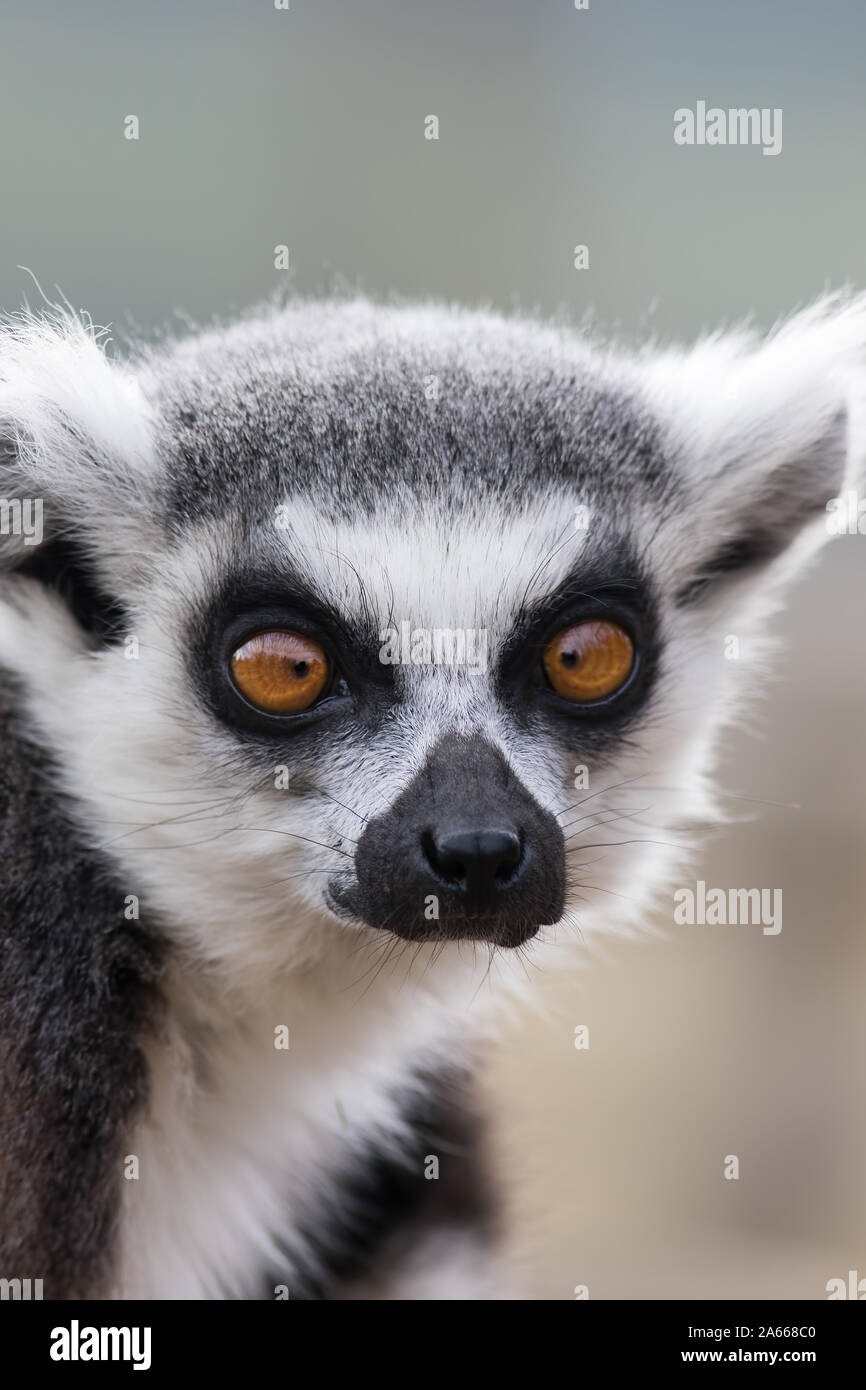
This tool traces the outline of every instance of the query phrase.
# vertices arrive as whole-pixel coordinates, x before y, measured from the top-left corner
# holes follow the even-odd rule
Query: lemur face
[[[563,331],[485,315],[351,303],[294,307],[153,353],[130,367],[112,366],[80,327],[29,326],[7,336],[0,408],[15,430],[5,493],[45,497],[46,539],[34,550],[10,541],[0,658],[13,667],[103,850],[197,955],[273,971],[359,933],[387,934],[436,949],[477,942],[507,948],[633,919],[677,852],[683,823],[709,810],[703,777],[712,739],[755,665],[757,626],[782,581],[822,536],[813,522],[845,483],[849,374],[863,307],[831,304],[800,317],[763,345],[743,336],[711,340],[691,352],[619,357]]]

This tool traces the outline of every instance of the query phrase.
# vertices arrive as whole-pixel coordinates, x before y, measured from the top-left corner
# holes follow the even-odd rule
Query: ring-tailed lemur
[[[759,341],[745,330],[709,338],[690,351],[618,352],[562,328],[439,307],[379,307],[363,301],[294,304],[117,361],[84,321],[59,313],[8,319],[0,338],[0,794],[0,1276],[42,1278],[46,1297],[319,1297],[476,1298],[505,1296],[495,1251],[496,1206],[465,1082],[489,997],[526,986],[522,958],[553,959],[586,934],[633,925],[677,863],[671,829],[713,812],[705,773],[716,731],[736,707],[760,627],[786,580],[821,541],[826,503],[854,477],[866,303],[831,298]],[[726,660],[725,638],[734,631],[748,660]]]

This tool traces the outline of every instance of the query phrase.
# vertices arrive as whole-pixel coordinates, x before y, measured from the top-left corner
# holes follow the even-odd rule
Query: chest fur
[[[122,1183],[122,1226],[114,1293],[123,1297],[170,1298],[248,1297],[259,1290],[265,1271],[291,1290],[301,1271],[316,1272],[318,1254],[308,1232],[310,1213],[340,1209],[339,1177],[366,1163],[374,1143],[397,1155],[409,1142],[404,1115],[407,1087],[442,1046],[442,1009],[417,999],[353,1010],[338,993],[304,1000],[295,995],[274,996],[244,1022],[174,1013],[167,1029],[149,1045],[150,1097],[145,1111],[130,1133]]]

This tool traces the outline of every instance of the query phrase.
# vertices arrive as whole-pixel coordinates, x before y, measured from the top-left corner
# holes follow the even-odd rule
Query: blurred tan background
[[[246,306],[286,281],[274,267],[274,246],[288,245],[293,285],[314,293],[342,280],[377,293],[423,294],[580,316],[591,307],[606,328],[686,337],[751,311],[763,326],[829,286],[866,284],[866,10],[858,0],[592,1],[586,12],[563,0],[291,0],[287,11],[266,0],[42,1],[38,7],[3,5],[3,81],[0,85],[0,303],[8,310],[40,297],[21,266],[117,331],[159,332],[179,311],[198,320]],[[864,538],[839,538],[800,587],[780,627],[789,643],[764,709],[765,737],[732,736],[722,776],[753,820],[725,831],[701,860],[707,884],[776,883],[784,889],[784,929],[777,939],[749,929],[668,928],[666,937],[612,946],[574,979],[538,977],[543,1006],[493,1052],[489,1085],[498,1119],[498,1150],[510,1192],[512,1256],[532,1297],[569,1298],[580,1283],[595,1297],[824,1297],[827,1279],[866,1272],[866,1059],[864,903]],[[673,144],[673,111],[701,99],[716,105],[783,108],[783,153],[770,159],[755,148],[680,148]],[[740,1155],[740,1181],[723,1180],[723,1156]],[[590,1026],[590,1050],[574,1051],[574,1025]],[[589,246],[589,270],[573,269],[574,245]],[[439,117],[440,140],[424,140],[425,116]],[[124,139],[126,116],[138,116],[140,139]]]

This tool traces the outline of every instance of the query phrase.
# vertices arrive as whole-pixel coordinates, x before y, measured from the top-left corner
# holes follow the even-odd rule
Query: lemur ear
[[[850,299],[834,296],[789,320],[762,342],[743,332],[714,336],[687,353],[666,353],[646,369],[649,389],[657,412],[665,417],[683,492],[681,504],[664,529],[667,571],[678,603],[686,605],[708,599],[733,582],[753,576],[768,584],[788,578],[831,532],[826,519],[834,498],[862,482],[866,381],[866,296]]]
[[[0,324],[0,569],[18,568],[54,583],[59,573],[80,583],[106,587],[105,575],[131,575],[142,562],[142,517],[153,516],[154,455],[150,412],[135,375],[126,368],[108,361],[102,336],[75,315],[53,311],[43,316],[17,315]]]

